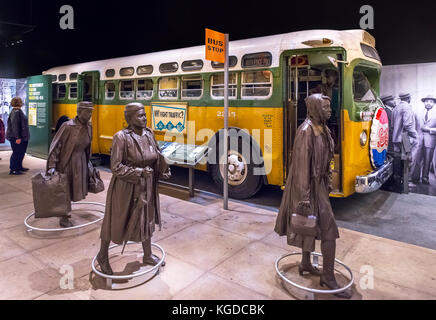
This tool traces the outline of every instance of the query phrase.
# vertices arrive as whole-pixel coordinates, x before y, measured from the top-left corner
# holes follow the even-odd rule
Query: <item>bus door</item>
[[[100,74],[98,71],[82,72],[78,77],[78,101],[88,101],[94,103],[94,110],[92,116],[93,137],[92,144],[92,153],[96,154],[100,153],[98,141],[99,133],[98,123],[99,111],[98,104],[99,106],[99,82]]]
[[[310,58],[306,55],[290,55],[287,60],[287,86],[286,90],[287,94],[286,135],[285,139],[286,143],[286,163],[288,169],[292,156],[292,152],[293,144],[298,127],[305,121],[307,114],[307,108],[305,102],[305,98],[319,91],[323,83],[323,76],[325,79],[325,71],[331,68],[329,64],[323,65],[310,66]],[[332,112],[332,117],[328,123],[330,129],[336,146],[334,160],[332,163],[333,175],[333,193],[340,193],[342,188],[341,183],[340,169],[341,165],[340,156],[340,115],[336,112]],[[341,88],[341,73],[338,69],[339,76],[338,81],[339,87],[332,90],[332,105],[332,109],[337,110],[340,105],[340,100],[339,88]]]
[[[90,72],[85,72],[80,74],[78,80],[78,89],[79,101],[88,101],[97,104],[98,96],[98,90],[99,76],[100,76],[98,71],[92,71]]]
[[[286,174],[288,171],[292,156],[293,143],[297,129],[305,121],[307,112],[304,100],[309,94],[310,89],[313,87],[314,83],[310,83],[310,81],[314,82],[319,80],[319,84],[322,78],[313,76],[309,77],[310,73],[310,67],[307,62],[307,56],[301,55],[292,55],[287,58],[286,65],[286,98],[285,129],[285,152]],[[284,177],[286,182],[287,173]]]

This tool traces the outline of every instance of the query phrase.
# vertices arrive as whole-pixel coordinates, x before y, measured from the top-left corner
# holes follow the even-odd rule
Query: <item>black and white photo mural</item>
[[[0,118],[3,122],[5,132],[7,128],[7,122],[11,108],[10,103],[13,97],[21,97],[24,103],[23,109],[22,109],[24,113],[27,113],[26,92],[26,86],[27,82],[26,79],[0,79]],[[5,142],[0,144],[0,148],[7,148],[11,145],[9,143],[6,139]]]
[[[399,155],[404,147],[404,142],[409,143],[410,152],[408,159],[408,183],[409,191],[412,192],[436,196],[436,88],[436,63],[426,63],[424,64],[394,65],[383,67],[381,79],[381,96],[389,114],[391,114],[390,123],[392,127],[391,134],[393,153]],[[397,157],[397,170],[400,161]]]

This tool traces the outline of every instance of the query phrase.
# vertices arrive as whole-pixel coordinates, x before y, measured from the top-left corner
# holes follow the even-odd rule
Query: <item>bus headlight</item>
[[[363,148],[367,143],[367,135],[366,131],[362,131],[361,135],[360,136],[360,143]]]

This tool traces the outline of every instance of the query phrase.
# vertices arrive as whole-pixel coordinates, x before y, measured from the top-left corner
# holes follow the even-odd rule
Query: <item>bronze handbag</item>
[[[317,217],[312,215],[308,216],[305,216],[294,213],[293,215],[292,213],[291,224],[291,228],[293,233],[298,234],[304,236],[309,236],[316,237],[317,233],[317,227],[316,229],[317,221]]]
[[[93,166],[91,162],[88,162],[89,181],[88,182],[88,191],[92,193],[99,193],[105,190],[104,184],[101,178],[100,179],[100,174],[98,170],[94,167]]]
[[[62,217],[67,216],[71,209],[71,204],[69,188],[67,176],[58,172],[53,175],[48,175],[44,172],[41,172],[32,177],[32,183],[33,199],[35,211],[35,218]]]

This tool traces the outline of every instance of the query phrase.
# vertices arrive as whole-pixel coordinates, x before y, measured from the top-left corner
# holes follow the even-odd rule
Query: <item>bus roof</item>
[[[362,53],[361,42],[375,48],[375,40],[370,34],[363,30],[348,30],[344,31],[330,30],[308,30],[241,40],[234,41],[230,41],[229,48],[229,55],[238,57],[237,64],[229,70],[242,70],[241,63],[242,58],[245,54],[265,52],[270,52],[272,56],[272,61],[271,68],[278,67],[281,53],[288,50],[313,48],[316,47],[343,47],[347,52],[347,60],[350,62],[357,58],[365,59],[380,64],[380,61],[366,56]],[[188,75],[191,73],[198,73],[198,71],[188,72],[182,71],[180,67],[184,61],[202,59],[204,64],[201,72],[216,72],[223,69],[213,69],[210,62],[205,60],[205,45],[144,54],[89,62],[57,67],[54,67],[42,73],[55,75],[66,74],[67,78],[64,82],[69,82],[68,77],[70,73],[81,73],[87,71],[99,71],[102,80],[141,77],[136,75],[129,77],[123,77],[119,75],[120,68],[132,67],[136,70],[137,66],[149,65],[153,65],[153,72],[147,76],[155,76]],[[163,63],[170,63],[177,62],[179,66],[177,72],[163,74],[159,72],[159,66]],[[115,77],[107,78],[104,72],[109,69],[115,69]]]

